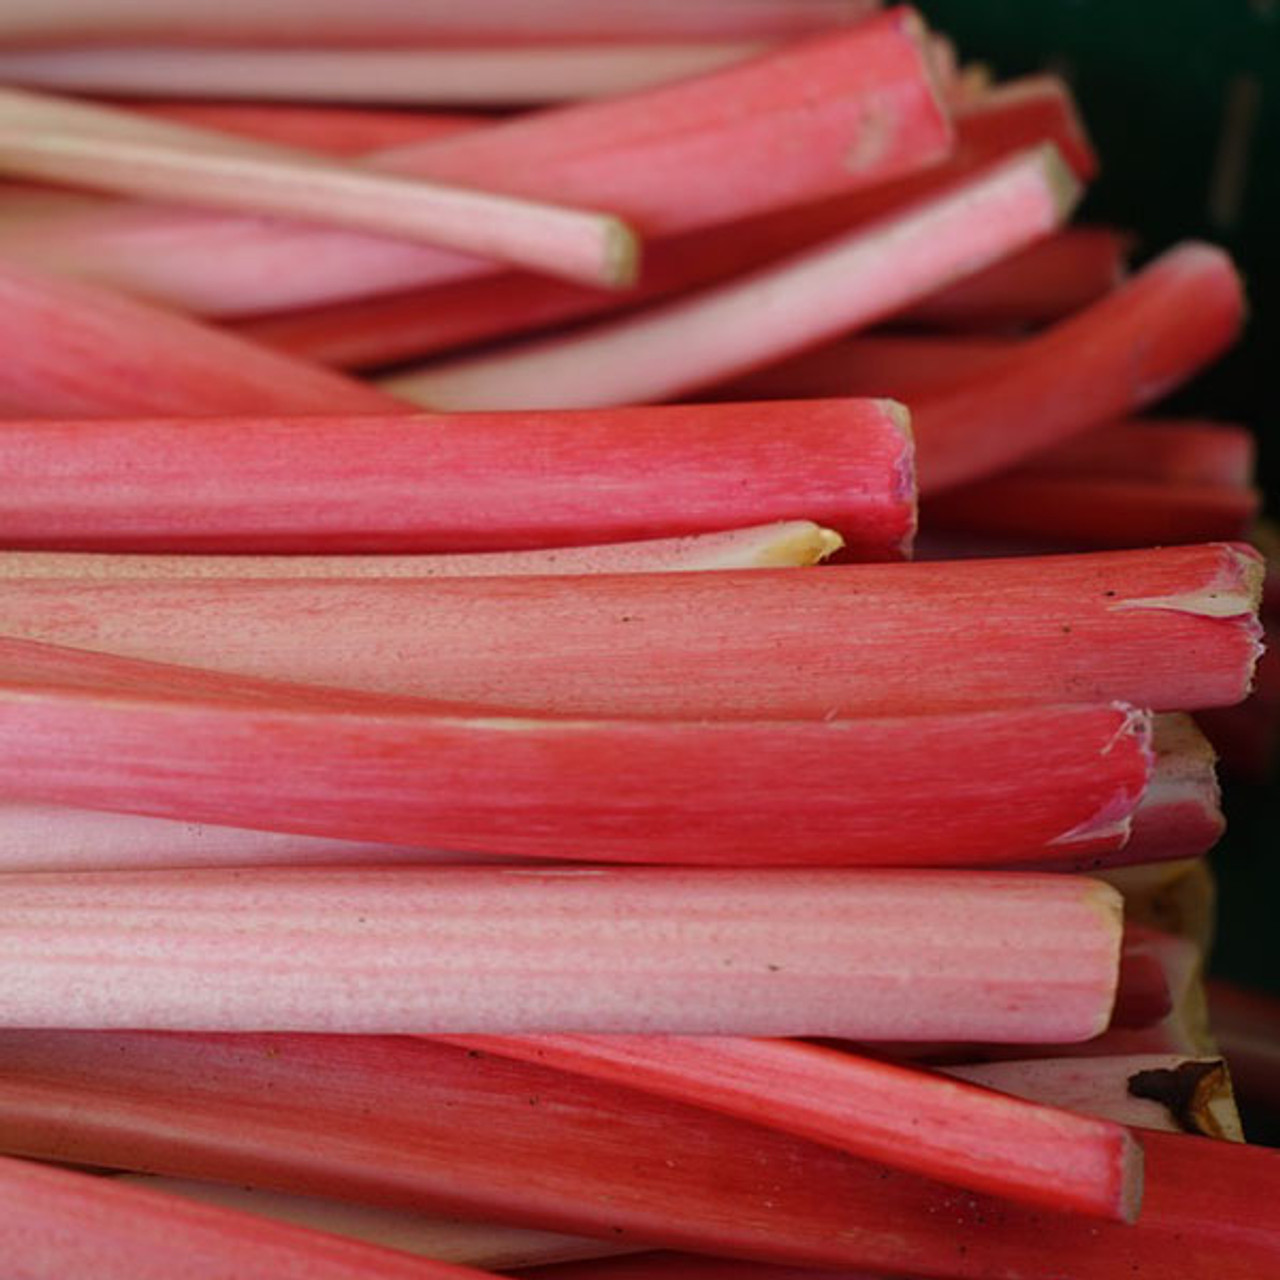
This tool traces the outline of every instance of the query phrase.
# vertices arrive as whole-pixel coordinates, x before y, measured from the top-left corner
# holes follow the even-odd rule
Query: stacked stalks
[[[1206,852],[1222,831],[1212,751],[1189,713],[1213,710],[1229,737],[1260,651],[1251,442],[1243,427],[1137,416],[1227,348],[1242,324],[1242,288],[1225,254],[1184,244],[1126,279],[1124,235],[1065,223],[1097,164],[1067,88],[1052,76],[994,85],[911,12],[853,0],[340,4],[186,7],[63,0],[0,17],[0,330],[0,546],[0,1225],[9,1277],[457,1277],[535,1266],[547,1280],[796,1280],[815,1267],[863,1277],[1250,1277],[1280,1269],[1280,1160],[1244,1143],[1199,976],[1213,920]],[[909,563],[920,491],[929,556]]]

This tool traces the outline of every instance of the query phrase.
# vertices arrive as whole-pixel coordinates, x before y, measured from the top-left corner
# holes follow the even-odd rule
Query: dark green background
[[[1047,67],[1064,73],[1075,89],[1102,159],[1103,173],[1088,199],[1082,216],[1137,231],[1141,259],[1189,236],[1210,239],[1231,249],[1245,274],[1253,313],[1246,342],[1223,364],[1179,396],[1175,406],[1247,422],[1256,429],[1261,449],[1261,468],[1273,518],[1280,507],[1280,451],[1275,436],[1280,414],[1280,24],[1280,4],[1273,0],[920,0],[930,24],[956,39],[963,59],[988,62],[1001,78]],[[1222,888],[1222,924],[1214,964],[1218,973],[1280,991],[1280,783],[1264,786],[1227,785],[1230,834],[1214,857]],[[1239,181],[1223,183],[1224,144],[1237,148]],[[1231,120],[1235,125],[1231,143],[1223,144]]]

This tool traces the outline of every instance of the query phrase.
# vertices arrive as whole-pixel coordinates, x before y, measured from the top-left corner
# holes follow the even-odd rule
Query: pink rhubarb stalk
[[[1149,774],[1148,721],[1130,708],[1071,707],[894,720],[721,722],[517,720],[419,701],[263,682],[9,640],[0,658],[0,790],[14,798],[326,837],[494,854],[706,865],[968,865],[1059,857],[1084,865],[1121,847]],[[770,782],[784,773],[793,779],[782,791]]]
[[[537,42],[549,40],[668,38],[694,41],[721,38],[784,38],[862,19],[878,7],[876,0],[647,0],[646,4],[601,7],[595,0],[542,0],[532,8],[525,0],[487,0],[483,8],[460,10],[447,0],[365,0],[357,11],[341,0],[310,0],[305,14],[243,0],[228,0],[215,11],[191,14],[185,5],[171,0],[147,0],[111,10],[92,0],[50,0],[38,10],[19,9],[4,16],[0,36],[8,44],[120,43],[135,40],[152,43],[175,38],[186,44],[296,43],[340,46],[385,40],[398,44]]]
[[[1194,1134],[1240,1142],[1243,1136],[1227,1070],[1222,1059],[1151,1054],[1109,1057],[1026,1060],[948,1067],[946,1074],[1005,1094],[1147,1130]]]
[[[157,872],[6,876],[0,911],[0,1026],[416,1034],[517,1034],[552,1031],[788,1036],[1055,1043],[1089,1039],[1105,1028],[1115,994],[1121,927],[1121,896],[1102,882],[1025,873],[472,867]]]
[[[287,217],[421,242],[602,286],[626,285],[635,277],[639,247],[630,229],[616,216],[458,186],[383,174],[314,153],[185,124],[21,90],[0,90],[0,172],[18,177],[264,216]]]
[[[66,1276],[93,1276],[97,1280],[222,1280],[231,1275],[248,1280],[268,1280],[287,1275],[306,1276],[310,1280],[481,1280],[485,1273],[286,1224],[104,1178],[0,1158],[0,1233],[5,1243],[5,1273],[9,1280],[65,1280]]]
[[[502,353],[447,363],[392,378],[383,385],[402,398],[442,408],[595,407],[673,398],[877,320],[1051,232],[1064,221],[1078,198],[1080,188],[1052,145],[1019,154],[949,192],[745,278],[609,325]]]
[[[613,1083],[748,1120],[896,1168],[910,1169],[938,1180],[1027,1203],[1133,1222],[1141,1196],[1141,1156],[1135,1143],[1119,1125],[1094,1122],[1043,1106],[1019,1107],[990,1093],[962,1089],[936,1075],[797,1041],[717,1037],[543,1035],[526,1037],[461,1037],[455,1044]]]
[[[603,716],[754,718],[917,715],[1037,704],[1123,700],[1158,710],[1228,704],[1244,698],[1257,652],[1256,602],[1263,562],[1249,547],[1209,546],[1040,558],[827,567],[809,574],[790,570],[487,579],[356,581],[0,581],[0,629],[12,636],[224,671],[532,712]]]
[[[0,333],[6,356],[0,367],[0,411],[11,417],[117,417],[130,414],[325,413],[396,412],[399,402],[373,388],[335,372],[292,359],[227,333],[84,282],[32,272],[10,261],[0,263]]]
[[[1155,401],[1222,353],[1237,336],[1243,319],[1244,301],[1239,278],[1226,254],[1205,244],[1187,244],[1169,251],[1104,300],[1019,347],[1019,355],[957,386],[911,402],[919,451],[921,488],[932,493],[989,475],[1083,431],[1142,408]]]
[[[664,1280],[711,1265],[716,1276],[800,1280],[797,1273],[748,1268],[741,1259],[971,1280],[1131,1280],[1135,1269],[1182,1280],[1257,1280],[1280,1266],[1280,1240],[1272,1211],[1280,1191],[1280,1154],[1265,1149],[1157,1133],[1142,1135],[1147,1167],[1143,1214],[1135,1225],[1111,1224],[962,1192],[761,1127],[643,1093],[420,1039],[336,1036],[210,1036],[15,1031],[0,1034],[0,1146],[97,1165],[136,1167],[367,1201],[729,1256],[733,1262],[664,1259],[645,1275]],[[563,1276],[626,1276],[619,1262],[560,1270]]]
[[[753,39],[709,42],[597,42],[515,45],[507,44],[428,48],[389,46],[373,48],[258,47],[194,48],[185,45],[0,51],[0,71],[10,83],[131,98],[145,98],[186,93],[219,100],[348,102],[491,107],[518,107],[589,99],[643,90],[691,76],[713,72],[764,52],[769,46]]]
[[[929,71],[922,26],[913,13],[899,9],[849,31],[818,37],[717,72],[630,95],[522,117],[452,137],[384,151],[365,158],[378,171],[615,212],[648,239],[716,225],[885,182],[939,160],[951,146],[951,127]],[[187,309],[217,314],[243,314],[316,304],[483,274],[493,267],[480,259],[349,232],[155,207],[123,205],[5,230],[4,243],[28,260],[86,274]]]
[[[818,404],[627,408],[603,412],[525,412],[496,414],[317,417],[0,423],[0,466],[10,481],[0,499],[0,546],[69,549],[304,553],[337,552],[485,551],[597,544],[713,532],[770,520],[815,519],[839,532],[857,559],[899,560],[915,529],[912,445],[907,415],[891,402],[843,401]]]
[[[288,555],[98,554],[87,552],[0,552],[0,578],[161,579],[416,578],[476,576],[569,575],[627,572],[674,572],[811,566],[843,547],[840,536],[808,521],[792,521],[725,532],[595,546],[526,551],[427,555]]]

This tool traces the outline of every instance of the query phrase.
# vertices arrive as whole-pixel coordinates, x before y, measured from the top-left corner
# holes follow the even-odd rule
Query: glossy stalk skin
[[[39,11],[19,10],[4,16],[0,36],[7,44],[34,44],[159,42],[175,38],[194,45],[309,44],[342,46],[383,41],[437,43],[533,43],[558,39],[580,40],[788,38],[836,25],[859,21],[879,8],[875,0],[675,0],[601,8],[592,0],[542,0],[532,7],[526,0],[488,0],[483,10],[460,11],[446,0],[369,0],[356,12],[340,0],[314,0],[304,13],[231,0],[213,13],[193,15],[172,0],[149,0],[108,9],[93,0],[52,0]]]
[[[1003,88],[956,118],[956,149],[949,159],[933,165],[914,178],[700,230],[647,240],[642,281],[630,291],[608,293],[521,273],[503,273],[241,321],[242,332],[293,354],[345,368],[371,367],[430,356],[475,343],[611,313],[741,275],[946,188],[1022,148],[1052,141],[1079,177],[1089,179],[1097,169],[1064,86],[1048,78],[1035,78]],[[964,282],[977,288],[983,272]]]
[[[713,866],[966,865],[1032,861],[1052,855],[1085,866],[1122,846],[1150,773],[1149,718],[1129,707],[1067,707],[892,720],[720,722],[522,720],[424,701],[287,685],[9,640],[0,651],[0,792],[14,798],[326,837],[500,855]]]
[[[788,570],[489,579],[358,581],[0,581],[0,629],[9,636],[236,673],[501,708],[506,713],[735,719],[854,717],[935,714],[1076,701],[1178,709],[1238,702],[1247,691],[1260,631],[1254,612],[1263,563],[1250,547],[1216,545],[1010,560],[831,566],[810,574]]]
[[[372,413],[401,411],[401,402],[351,378],[277,353],[214,328],[83,281],[35,272],[8,260],[0,264],[0,334],[6,354],[0,368],[0,414],[20,418],[89,418],[152,414],[189,416],[244,413]]]
[[[912,405],[922,491],[932,494],[990,475],[1064,440],[1153,403],[1221,354],[1237,336],[1245,313],[1242,284],[1227,254],[1205,244],[1188,243],[1168,251],[1105,299],[1021,346],[1017,357],[948,390],[917,398]]]
[[[947,1067],[946,1075],[1031,1101],[1099,1117],[1140,1129],[1172,1133],[1190,1133],[1238,1142],[1244,1140],[1228,1074],[1222,1059],[1155,1054],[1089,1058],[1041,1059]],[[1133,1077],[1145,1075],[1131,1088]]]
[[[616,216],[576,207],[488,192],[474,187],[383,174],[310,151],[57,96],[10,88],[0,91],[0,172],[20,178],[265,217],[284,217],[427,244],[604,287],[629,284],[636,274],[639,245],[629,227]]]
[[[481,552],[589,545],[707,533],[774,520],[817,520],[839,532],[856,559],[898,560],[909,546],[915,525],[912,440],[906,412],[889,401],[842,401],[823,404],[636,407],[603,412],[521,412],[479,415],[386,414],[277,417],[249,413],[238,418],[0,422],[0,466],[11,480],[0,500],[0,545],[13,548],[169,552],[300,553]]]
[[[392,377],[381,384],[391,393],[427,406],[457,409],[586,408],[673,399],[856,328],[864,327],[1058,229],[1078,200],[1081,188],[1052,144],[1019,153],[948,191],[744,278],[588,331],[537,342],[506,352],[443,363]]]
[[[378,152],[365,160],[379,171],[613,211],[647,239],[725,223],[874,185],[942,159],[951,146],[951,126],[929,72],[922,25],[911,12],[897,9],[854,30],[816,37],[721,71],[622,97],[538,113],[444,139]],[[185,310],[222,315],[281,310],[480,275],[492,269],[482,260],[375,237],[166,208],[123,205],[7,229],[4,243],[33,260],[97,278]]]
[[[0,52],[0,68],[7,69],[15,83],[143,99],[183,93],[233,102],[237,100],[520,108],[592,99],[649,89],[682,78],[716,71],[765,52],[771,46],[759,40],[708,42],[583,43],[438,47],[396,47],[329,49],[310,47],[193,48],[185,45],[98,48],[79,46],[65,50]]]
[[[658,1095],[757,1123],[896,1168],[908,1169],[947,1183],[1028,1203],[1120,1221],[1135,1221],[1141,1197],[1141,1156],[1135,1143],[1119,1125],[1084,1120],[1050,1107],[1010,1107],[1007,1100],[981,1091],[958,1090],[936,1075],[796,1041],[716,1037],[542,1035],[527,1037],[464,1037],[453,1040],[462,1047],[534,1063]]]
[[[517,552],[490,552],[425,555],[277,555],[121,554],[82,552],[0,552],[0,578],[62,578],[100,580],[143,578],[179,579],[408,578],[545,575],[632,572],[678,572],[812,566],[844,546],[838,534],[807,521],[794,521],[687,537]]]
[[[706,1265],[710,1276],[800,1280],[798,1272],[746,1267],[742,1260],[969,1280],[1130,1280],[1135,1268],[1187,1280],[1259,1280],[1280,1262],[1273,1210],[1280,1181],[1280,1155],[1268,1150],[1164,1134],[1142,1134],[1147,1162],[1145,1211],[1132,1227],[1017,1206],[860,1161],[815,1144],[641,1093],[422,1040],[307,1036],[201,1036],[17,1031],[0,1033],[0,1146],[104,1165],[129,1166],[434,1210],[643,1244],[726,1255],[734,1261],[660,1259],[588,1264],[532,1272],[543,1277],[694,1277]]]
[[[311,1280],[477,1280],[488,1273],[398,1252],[134,1186],[119,1181],[0,1157],[0,1230],[5,1242],[5,1271],[10,1280],[60,1280],[77,1274],[105,1280],[220,1280],[231,1275],[247,1280],[269,1280],[283,1276],[306,1276]]]
[[[1087,1039],[1105,1028],[1116,992],[1122,899],[1103,882],[1026,873],[469,867],[402,867],[7,876],[0,914],[0,1022],[6,1026],[415,1034],[525,1034],[545,1031],[840,1036],[847,1038],[1055,1043]],[[886,965],[902,983],[884,983]]]

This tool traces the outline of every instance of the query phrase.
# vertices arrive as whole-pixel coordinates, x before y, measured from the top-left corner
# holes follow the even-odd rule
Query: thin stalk
[[[866,326],[1052,232],[1067,218],[1081,190],[1054,147],[1046,146],[1020,154],[945,194],[738,281],[581,334],[538,342],[511,352],[445,363],[389,379],[382,385],[404,399],[441,408],[594,407],[669,399],[819,343],[849,329]]]
[[[734,1119],[609,1085],[424,1040],[358,1037],[145,1035],[16,1031],[0,1034],[5,1069],[0,1078],[0,1144],[100,1165],[125,1165],[403,1206],[726,1256],[733,1261],[665,1259],[590,1263],[534,1273],[549,1278],[700,1275],[798,1280],[797,1273],[746,1267],[744,1260],[977,1280],[1129,1280],[1135,1269],[1186,1280],[1257,1280],[1280,1265],[1280,1242],[1272,1211],[1280,1190],[1280,1154],[1265,1149],[1157,1133],[1141,1135],[1147,1164],[1144,1212],[1132,1226],[1033,1209],[954,1190]]]
[[[34,272],[7,260],[0,264],[0,333],[6,356],[0,367],[0,411],[10,417],[116,417],[133,414],[209,415],[222,413],[395,412],[400,403],[376,389],[332,371],[298,361],[184,317],[82,281]]]
[[[1021,1098],[1147,1130],[1193,1134],[1239,1142],[1244,1140],[1226,1063],[1220,1058],[1189,1058],[1172,1055],[1133,1055],[1127,1056],[1009,1061],[944,1068],[950,1076]]]
[[[477,576],[572,575],[627,572],[677,572],[812,566],[844,546],[838,534],[807,521],[793,521],[725,532],[588,547],[571,547],[535,551],[429,555],[289,555],[97,554],[89,552],[0,552],[0,578],[67,578],[90,581],[139,578],[183,579],[414,578]]]
[[[420,701],[259,681],[8,640],[0,656],[0,790],[12,798],[326,837],[492,854],[704,865],[983,865],[1059,857],[1084,866],[1122,846],[1149,772],[1149,719],[1126,706],[1039,708],[951,717],[766,722],[576,721],[515,719]],[[770,781],[783,773],[794,779],[780,792]]]
[[[285,217],[426,243],[599,286],[628,284],[636,274],[639,245],[631,229],[617,216],[466,187],[381,174],[314,153],[185,124],[23,90],[0,90],[0,171],[17,177],[263,216]]]
[[[1121,700],[1159,709],[1228,704],[1244,698],[1257,652],[1256,602],[1263,562],[1249,547],[1210,546],[1058,557],[826,567],[815,573],[760,570],[714,573],[389,581],[0,581],[0,628],[10,636],[270,678],[427,697],[512,712],[626,717],[807,718],[934,714],[1017,706]]]
[[[906,413],[892,402],[845,401],[820,405],[626,408],[612,411],[390,416],[262,417],[0,423],[0,467],[11,481],[0,498],[0,544],[10,548],[257,553],[467,552],[593,545],[715,532],[772,521],[816,520],[840,534],[855,559],[898,560],[909,546],[915,523],[911,435]]]
[[[543,1035],[526,1037],[480,1036],[455,1039],[461,1047],[518,1059],[648,1092],[751,1121],[896,1168],[909,1169],[951,1184],[1028,1203],[1122,1221],[1134,1221],[1141,1197],[1141,1156],[1131,1137],[1118,1125],[1089,1122],[1048,1107],[1011,1107],[993,1094],[960,1089],[936,1075],[796,1041],[717,1037]]]
[[[59,1280],[72,1275],[92,1275],[98,1280],[219,1280],[232,1274],[250,1280],[301,1274],[312,1280],[478,1280],[487,1273],[398,1252],[122,1183],[121,1181],[0,1158],[0,1231],[5,1241],[6,1275],[15,1280]]]
[[[1245,313],[1241,282],[1227,254],[1206,244],[1189,243],[1168,251],[1107,298],[1020,347],[1018,356],[948,391],[917,398],[912,405],[919,450],[922,490],[932,493],[987,476],[1077,434],[1152,404],[1222,353],[1237,336]]]
[[[364,159],[376,171],[615,212],[645,239],[709,227],[872,186],[939,161],[952,145],[950,121],[929,72],[922,24],[911,12],[899,9],[854,29],[784,46],[764,57],[643,92],[525,116],[448,138],[378,152]],[[80,273],[194,312],[241,315],[369,295],[484,274],[493,268],[481,259],[380,238],[280,222],[125,204],[5,228],[4,246],[28,260]]]
[[[691,870],[620,868],[397,867],[6,876],[0,911],[0,1026],[242,1031],[289,1030],[354,1034],[521,1034],[549,1031],[976,1040],[1028,1044],[1072,1042],[1098,1035],[1108,1021],[1117,983],[1122,899],[1102,882],[1029,873]]]

